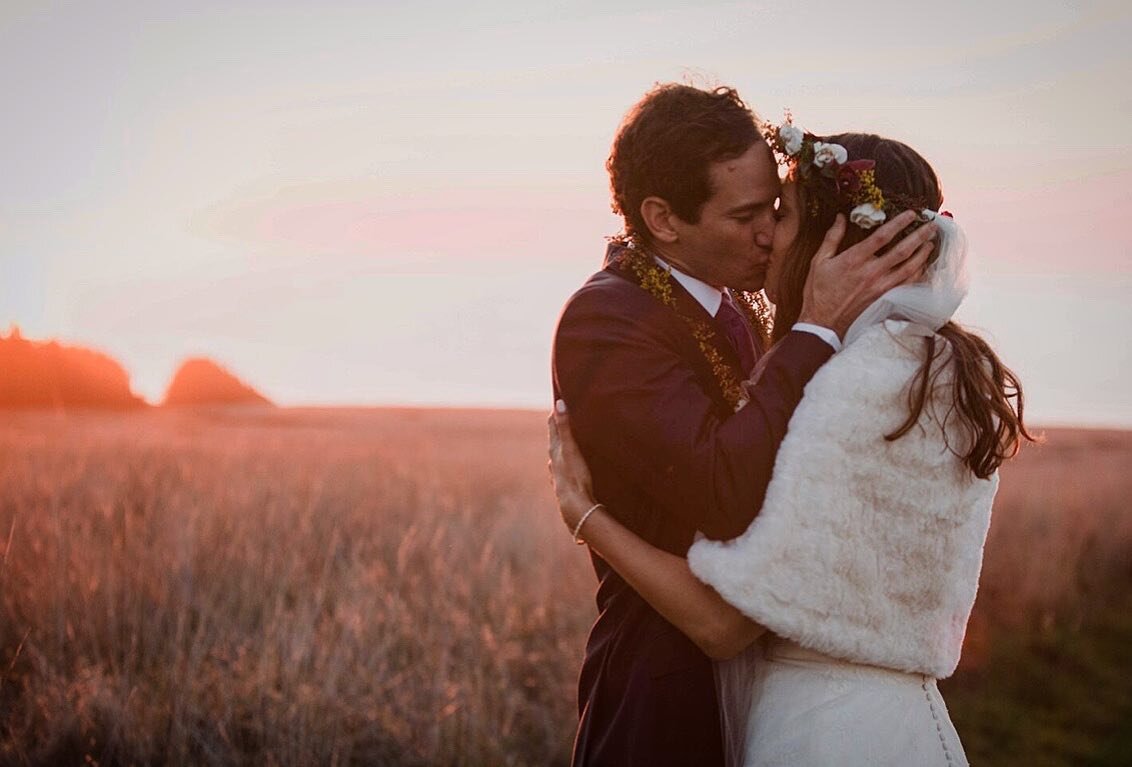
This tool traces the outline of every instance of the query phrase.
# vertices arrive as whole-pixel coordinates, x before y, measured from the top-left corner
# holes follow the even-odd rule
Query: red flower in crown
[[[840,195],[845,199],[854,199],[861,189],[860,172],[875,169],[875,161],[870,159],[857,159],[842,164],[838,167],[836,178]]]

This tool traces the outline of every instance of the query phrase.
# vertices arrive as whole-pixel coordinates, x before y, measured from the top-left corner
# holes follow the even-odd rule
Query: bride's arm
[[[633,588],[665,618],[683,632],[710,657],[717,659],[729,658],[740,652],[765,631],[724,600],[716,591],[696,578],[684,558],[654,547],[621,525],[600,505],[595,510],[589,471],[572,437],[566,414],[557,414],[550,417],[550,467],[561,514],[568,528],[573,532],[588,511],[578,536],[603,558]]]
[[[765,630],[722,599],[714,589],[698,580],[691,572],[686,559],[652,546],[617,522],[605,509],[600,507],[586,520],[579,535],[647,601],[665,618],[689,637],[705,654],[714,659],[726,659],[738,654]],[[588,504],[579,510],[575,505],[569,512],[563,509],[563,517],[568,524],[593,504]]]

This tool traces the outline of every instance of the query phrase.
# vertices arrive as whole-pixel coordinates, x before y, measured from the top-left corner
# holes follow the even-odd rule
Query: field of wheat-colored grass
[[[111,414],[0,413],[0,764],[391,764],[537,765],[567,763],[576,715],[573,687],[594,605],[590,564],[558,520],[547,481],[544,414],[524,411],[273,409],[248,408]],[[1003,472],[980,593],[959,674],[942,687],[975,764],[1119,764],[1132,710],[1127,652],[1132,626],[1119,620],[1132,604],[1132,433],[1050,430],[1045,446],[1029,449]],[[1056,685],[1032,702],[1022,672]],[[1069,711],[1086,693],[1094,705],[1085,722]]]

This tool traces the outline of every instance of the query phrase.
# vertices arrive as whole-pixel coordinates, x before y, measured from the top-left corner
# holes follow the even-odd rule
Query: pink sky
[[[621,114],[652,82],[694,75],[735,85],[760,112],[776,118],[786,106],[812,131],[870,129],[905,140],[934,162],[976,252],[976,288],[960,316],[987,333],[1026,381],[1035,420],[1131,426],[1131,241],[1121,204],[1132,183],[1132,101],[1126,96],[1132,14],[1120,1],[1068,5],[1042,0],[1019,12],[974,2],[916,11],[904,3],[838,4],[620,4],[616,12],[603,3],[408,6],[394,10],[348,3],[125,3],[88,11],[15,5],[0,28],[0,66],[5,118],[0,127],[0,327],[18,322],[29,337],[55,336],[105,349],[129,367],[139,392],[156,399],[181,357],[214,356],[283,404],[419,403],[545,406],[549,343],[560,304],[600,263],[604,236],[616,232],[602,164]]]

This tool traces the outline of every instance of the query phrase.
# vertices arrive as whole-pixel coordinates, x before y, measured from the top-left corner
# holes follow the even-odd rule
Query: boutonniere
[[[663,267],[643,248],[630,241],[616,257],[619,268],[634,279],[639,286],[674,312],[687,323],[725,398],[736,413],[748,402],[745,390],[720,350],[720,344],[728,341],[720,339],[713,325],[701,317],[688,312],[679,305],[674,294],[675,281],[670,270]],[[736,303],[746,315],[765,349],[769,341],[771,312],[761,293],[733,290],[732,295]]]

